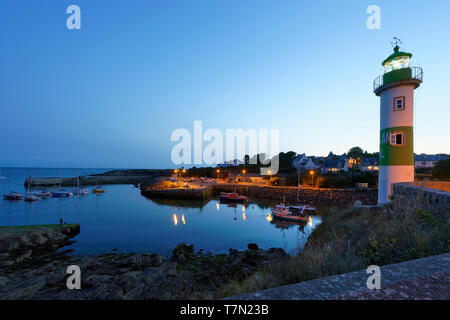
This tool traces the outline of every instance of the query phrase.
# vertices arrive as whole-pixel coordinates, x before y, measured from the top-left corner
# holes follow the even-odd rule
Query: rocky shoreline
[[[0,299],[83,299],[89,299],[201,299],[214,298],[215,291],[231,281],[241,281],[268,265],[277,265],[289,257],[282,249],[274,248],[262,251],[256,244],[248,244],[248,250],[242,251],[230,249],[228,254],[212,254],[201,250],[195,251],[194,247],[182,243],[175,248],[171,257],[153,254],[131,254],[113,253],[79,257],[71,255],[69,251],[59,252],[55,250],[68,243],[68,238],[77,233],[76,226],[43,226],[29,230],[10,234],[0,229],[0,243],[2,250],[0,261],[3,265],[0,269]],[[66,271],[69,265],[79,265],[81,272],[81,290],[67,290],[66,281],[69,276]]]

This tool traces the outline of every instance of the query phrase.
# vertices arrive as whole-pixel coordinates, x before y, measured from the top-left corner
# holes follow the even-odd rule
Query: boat
[[[29,193],[25,196],[24,201],[30,202],[39,200],[38,199],[38,197],[30,193]]]
[[[13,201],[18,200],[22,200],[23,195],[22,194],[22,193],[14,191],[11,190],[11,175],[9,169],[8,172],[8,186],[9,192],[3,195],[3,199],[5,200],[9,200]]]
[[[317,209],[315,207],[308,205],[299,205],[295,206],[289,206],[291,212],[297,213],[298,212],[302,212],[305,214],[313,215],[317,213]]]
[[[104,189],[100,187],[97,187],[93,189],[92,192],[93,193],[98,194],[105,193],[105,189]]]
[[[59,191],[55,191],[51,193],[51,196],[54,197],[69,197],[73,195],[73,193],[68,191],[62,190],[57,190]]]
[[[23,194],[18,192],[12,191],[11,191],[8,193],[3,195],[3,199],[6,200],[22,200]]]
[[[275,219],[292,222],[298,222],[303,223],[307,221],[307,216],[303,211],[299,211],[295,212],[291,211],[289,206],[281,205],[276,205],[275,207],[271,208],[272,215],[274,219]]]
[[[78,188],[80,189],[76,189],[72,191],[73,194],[77,196],[87,195],[89,192],[89,190],[85,188]]]
[[[46,198],[52,196],[52,193],[44,190],[40,190],[40,191],[29,192],[29,194],[30,194],[37,197],[42,198]]]
[[[219,196],[220,201],[225,202],[235,202],[242,203],[246,201],[247,201],[248,198],[244,196],[240,195],[237,195],[239,194],[235,192],[229,193],[224,193],[222,192]]]
[[[89,191],[87,188],[80,188],[79,177],[78,171],[77,173],[77,189],[73,190],[72,193],[77,196],[81,196],[88,195]]]

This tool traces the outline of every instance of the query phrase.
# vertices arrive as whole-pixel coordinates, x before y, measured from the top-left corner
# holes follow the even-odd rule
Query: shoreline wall
[[[299,202],[315,205],[321,205],[341,207],[352,205],[357,201],[361,201],[365,205],[377,204],[377,190],[371,189],[366,190],[348,189],[308,189],[304,188],[299,190],[295,187],[286,187],[264,186],[241,184],[216,184],[197,189],[154,189],[150,186],[146,185],[141,186],[141,194],[150,198],[196,199],[206,200],[222,192],[237,192],[251,198],[255,198],[277,200],[281,202],[284,196],[287,203],[297,203],[297,192],[299,193]]]
[[[448,215],[450,212],[450,192],[437,189],[428,188],[408,183],[398,183],[393,185],[392,205],[395,212],[402,214],[419,209],[421,209],[433,215],[440,216]]]

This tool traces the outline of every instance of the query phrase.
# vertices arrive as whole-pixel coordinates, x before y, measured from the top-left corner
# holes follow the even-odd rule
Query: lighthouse
[[[378,204],[384,204],[390,202],[390,197],[394,183],[407,182],[414,182],[414,165],[413,130],[414,90],[418,88],[421,84],[423,79],[423,70],[419,67],[413,67],[410,65],[411,53],[401,51],[398,45],[400,41],[395,37],[395,42],[394,53],[383,61],[384,74],[374,80],[374,93],[380,97],[380,141],[379,166]]]

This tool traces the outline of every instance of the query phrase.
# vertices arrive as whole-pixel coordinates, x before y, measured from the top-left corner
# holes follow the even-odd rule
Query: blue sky
[[[5,0],[0,2],[0,103],[1,119],[0,142],[0,166],[161,168],[172,167],[170,152],[175,143],[170,141],[171,132],[179,127],[193,130],[194,120],[202,120],[205,128],[280,129],[281,150],[325,156],[330,151],[342,153],[357,145],[370,152],[378,151],[379,135],[379,98],[372,93],[372,81],[382,73],[381,61],[392,52],[391,39],[396,35],[403,40],[402,48],[413,53],[412,65],[424,67],[424,84],[416,91],[415,118],[415,153],[449,153],[450,80],[447,74],[450,68],[448,35],[450,31],[450,1],[329,1],[207,0],[173,1],[139,0],[127,1]],[[73,3],[81,7],[82,30],[68,30],[66,8]],[[366,28],[367,6],[375,4],[381,8],[381,30],[370,30]]]

